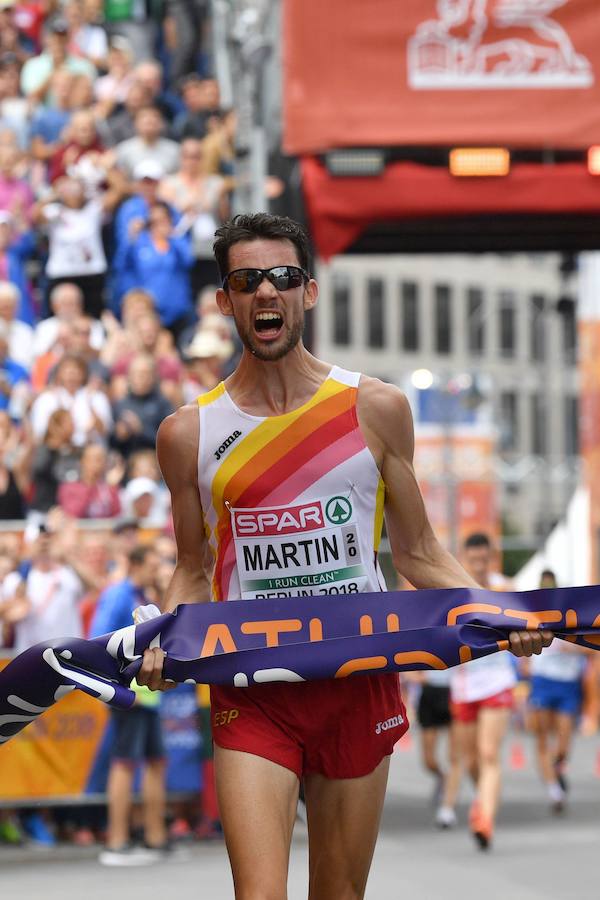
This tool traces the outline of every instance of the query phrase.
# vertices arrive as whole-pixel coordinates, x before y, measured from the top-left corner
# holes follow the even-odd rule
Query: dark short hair
[[[545,569],[541,572],[540,579],[541,580],[545,578],[552,578],[555,584],[557,580],[556,575],[554,571],[550,569]]]
[[[231,247],[240,242],[252,241],[261,239],[289,241],[294,245],[300,266],[308,273],[310,269],[310,254],[308,237],[303,227],[297,222],[288,217],[278,216],[264,213],[238,215],[222,225],[216,230],[213,250],[222,280],[229,273],[229,251]]]
[[[483,532],[476,532],[471,534],[465,539],[464,544],[465,549],[481,547],[491,548],[492,544],[488,535]]]
[[[138,566],[144,564],[148,555],[154,552],[154,550],[152,546],[148,544],[144,544],[135,547],[129,552],[128,557],[129,564],[133,566]]]

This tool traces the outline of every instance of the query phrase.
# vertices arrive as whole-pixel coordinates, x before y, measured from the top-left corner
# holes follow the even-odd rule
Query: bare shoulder
[[[167,484],[179,478],[188,478],[191,471],[196,472],[199,435],[199,420],[198,409],[195,404],[189,404],[179,408],[175,412],[164,419],[159,428],[157,436],[157,455],[160,467]]]
[[[409,451],[413,444],[414,436],[412,415],[408,401],[403,391],[396,386],[372,377],[362,375],[358,395],[358,410],[361,426],[377,439],[383,448],[405,449]]]

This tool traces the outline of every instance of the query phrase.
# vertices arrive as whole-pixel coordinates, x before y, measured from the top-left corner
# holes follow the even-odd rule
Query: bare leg
[[[154,847],[160,847],[164,845],[167,839],[165,822],[166,810],[165,769],[163,760],[151,760],[146,763],[143,779],[142,790],[145,840],[148,845]]]
[[[443,801],[443,805],[451,809],[455,808],[458,798],[463,769],[463,761],[460,746],[458,732],[458,723],[454,721],[449,725],[448,740],[449,768],[446,777]]]
[[[221,816],[234,882],[236,900],[287,900],[287,880],[290,846],[298,797],[299,781],[293,772],[264,758],[243,752],[225,749],[215,745],[215,767],[217,790]]]
[[[477,740],[479,767],[478,798],[480,811],[487,820],[493,823],[497,810],[499,799],[501,780],[500,748],[508,726],[510,717],[510,710],[501,708],[485,708],[480,711],[477,730]]]
[[[555,723],[557,739],[556,750],[556,757],[561,760],[567,760],[570,754],[572,738],[575,724],[575,718],[569,714],[565,713],[557,713],[555,719]]]
[[[126,762],[115,760],[111,765],[108,780],[107,792],[108,796],[108,828],[107,845],[109,849],[116,849],[128,843],[130,838],[130,819],[132,803],[133,767]]]
[[[423,764],[426,770],[436,776],[442,777],[443,773],[438,763],[436,755],[436,751],[439,733],[438,728],[423,728],[421,731],[421,742],[422,758]]]
[[[536,752],[539,770],[542,780],[547,784],[553,783],[556,779],[554,771],[550,746],[552,726],[552,715],[551,711],[544,709],[536,709],[532,716],[532,726],[534,730],[536,747]]]
[[[306,776],[305,783],[309,838],[309,900],[361,900],[364,896],[369,871],[376,842],[387,783],[389,764],[389,756],[369,775],[353,779],[331,780],[317,774]]]

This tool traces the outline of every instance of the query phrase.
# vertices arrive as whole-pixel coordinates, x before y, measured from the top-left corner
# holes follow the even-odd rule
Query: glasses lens
[[[244,292],[252,293],[256,290],[262,279],[262,274],[261,270],[253,269],[240,269],[229,274],[227,278],[230,288],[237,292],[246,293]]]
[[[273,268],[269,272],[269,279],[278,291],[284,291],[298,287],[303,283],[303,274],[301,269],[291,266],[282,266]]]

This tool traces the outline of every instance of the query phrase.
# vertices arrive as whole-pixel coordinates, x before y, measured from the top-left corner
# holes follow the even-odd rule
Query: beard
[[[255,342],[249,329],[242,326],[234,315],[234,318],[239,336],[245,348],[256,358],[262,361],[274,362],[283,358],[297,346],[304,333],[304,316],[293,322],[292,326],[283,334],[272,343]]]

